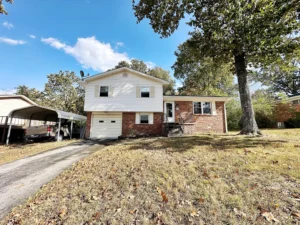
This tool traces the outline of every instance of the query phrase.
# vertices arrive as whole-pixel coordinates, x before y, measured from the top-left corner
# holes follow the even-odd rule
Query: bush
[[[295,112],[295,116],[292,118],[288,119],[285,123],[285,124],[287,128],[300,128],[300,112]]]

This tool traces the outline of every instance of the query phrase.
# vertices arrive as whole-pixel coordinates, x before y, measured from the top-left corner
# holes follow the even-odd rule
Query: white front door
[[[171,122],[171,123],[175,122],[175,111],[174,102],[165,102],[164,110],[165,114],[165,119],[166,121],[164,122]]]

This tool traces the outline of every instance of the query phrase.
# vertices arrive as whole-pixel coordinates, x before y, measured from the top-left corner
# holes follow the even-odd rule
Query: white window
[[[140,124],[149,124],[149,115],[147,114],[140,114]]]
[[[194,107],[194,114],[212,114],[212,103],[210,102],[194,102],[193,109]]]
[[[150,96],[150,87],[141,87],[141,97],[144,98],[149,98]]]
[[[109,87],[107,86],[100,86],[100,95],[98,96],[103,97],[108,97],[109,93]]]

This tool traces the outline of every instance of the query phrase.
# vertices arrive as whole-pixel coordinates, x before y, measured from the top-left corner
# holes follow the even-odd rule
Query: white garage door
[[[122,114],[94,114],[92,120],[92,133],[91,137],[94,138],[116,138],[122,135]]]

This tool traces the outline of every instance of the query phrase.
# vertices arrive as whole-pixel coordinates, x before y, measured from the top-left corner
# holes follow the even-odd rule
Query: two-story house
[[[164,93],[169,84],[167,81],[127,68],[121,68],[85,78],[81,83],[85,88],[85,98],[84,109],[87,113],[87,123],[86,136],[89,138],[115,138],[121,136],[125,137],[132,136],[136,136],[161,135],[168,134],[168,129],[179,129],[180,133],[191,134],[197,132],[217,132],[222,133],[227,131],[226,113],[225,102],[230,99],[226,97],[198,96],[165,96]]]

